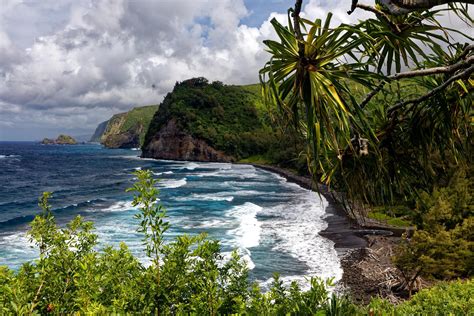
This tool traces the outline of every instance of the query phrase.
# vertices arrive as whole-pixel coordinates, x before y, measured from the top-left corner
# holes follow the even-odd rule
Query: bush
[[[435,188],[432,193],[422,192],[417,204],[418,229],[410,239],[403,240],[397,252],[395,263],[405,276],[409,285],[413,283],[417,275],[438,279],[451,279],[459,277],[471,277],[473,273],[474,261],[474,179],[471,174],[461,170],[453,176],[445,188]]]
[[[394,305],[385,300],[379,298],[373,299],[364,312],[370,315],[430,315],[434,316],[449,315],[471,315],[474,311],[474,282],[470,280],[463,281],[459,280],[454,282],[442,282],[431,288],[423,290],[413,296],[413,298],[398,305]]]

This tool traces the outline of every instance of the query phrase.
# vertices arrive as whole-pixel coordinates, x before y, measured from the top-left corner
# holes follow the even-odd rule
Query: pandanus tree
[[[467,5],[450,3],[448,8],[423,10],[448,1],[382,1],[373,7],[353,1],[350,13],[356,9],[371,11],[376,16],[354,25],[343,24],[336,26],[331,24],[331,13],[323,22],[320,18],[313,21],[300,17],[302,1],[297,0],[294,9],[289,9],[286,27],[274,18],[271,22],[279,39],[264,41],[271,58],[259,72],[264,94],[269,104],[276,104],[284,122],[291,122],[308,144],[306,152],[309,168],[316,179],[350,194],[352,198],[373,202],[383,202],[410,195],[420,186],[427,186],[445,166],[446,159],[459,163],[466,162],[471,151],[472,121],[472,94],[474,83],[471,77],[474,70],[474,46],[454,41],[452,34],[458,32],[441,25],[437,19],[437,15],[451,9],[472,27]],[[395,3],[405,12],[391,12]],[[468,43],[474,39],[458,33]]]

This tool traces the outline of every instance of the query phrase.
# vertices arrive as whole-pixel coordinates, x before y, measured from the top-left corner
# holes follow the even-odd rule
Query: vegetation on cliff
[[[176,84],[172,92],[167,95],[155,115],[148,130],[143,147],[145,151],[155,135],[173,119],[179,128],[195,138],[203,140],[213,148],[237,159],[263,153],[267,151],[271,142],[273,142],[271,130],[262,111],[257,107],[263,103],[256,102],[262,98],[256,91],[239,86],[233,86],[225,85],[220,82],[209,83],[205,78],[193,78]]]
[[[44,138],[41,142],[42,144],[51,145],[72,145],[77,144],[76,140],[72,137],[68,135],[61,134],[55,139]]]
[[[96,138],[105,146],[111,148],[134,148],[139,147],[143,144],[145,136],[153,116],[158,109],[158,105],[149,105],[151,106],[136,107],[127,112],[116,114],[106,123],[105,127],[102,125],[106,122],[100,124],[97,128],[95,134],[99,134],[101,127],[104,130]]]

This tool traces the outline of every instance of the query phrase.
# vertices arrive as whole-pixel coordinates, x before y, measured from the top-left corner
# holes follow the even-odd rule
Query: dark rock
[[[235,161],[233,157],[229,156],[222,152],[215,149],[207,144],[204,140],[196,139],[178,127],[175,119],[171,119],[165,126],[160,129],[158,133],[153,136],[151,140],[142,150],[142,157],[147,158],[178,160],[184,160],[218,162],[230,162]]]
[[[105,146],[109,148],[135,148],[140,147],[140,143],[139,134],[129,132],[125,132],[123,133],[112,135],[110,135],[101,143]]]
[[[73,145],[77,144],[76,140],[70,136],[68,135],[60,134],[57,139],[53,139],[45,138],[41,141],[41,144],[50,145]]]

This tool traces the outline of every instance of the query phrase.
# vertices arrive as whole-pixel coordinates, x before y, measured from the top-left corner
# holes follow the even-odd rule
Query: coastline
[[[367,240],[361,237],[358,231],[359,227],[350,221],[341,206],[336,203],[326,187],[322,185],[319,185],[319,193],[328,201],[328,205],[326,209],[326,217],[323,219],[328,223],[328,227],[324,230],[320,232],[320,235],[334,242],[336,250],[340,258],[344,256],[352,250],[364,248],[367,246]],[[278,174],[289,181],[297,184],[306,189],[311,190],[317,193],[318,190],[311,178],[297,175],[290,171],[276,166],[256,164],[248,164],[255,167]]]
[[[318,234],[334,242],[334,246],[340,261],[343,274],[336,288],[344,294],[349,294],[353,301],[358,304],[369,304],[373,296],[381,296],[396,304],[402,296],[397,296],[392,289],[402,277],[391,261],[392,253],[400,238],[393,236],[380,236],[363,234],[370,227],[362,227],[352,222],[324,185],[319,185],[317,189],[311,178],[297,175],[290,171],[276,166],[256,164],[248,164],[257,168],[276,173],[289,181],[297,184],[306,189],[321,193],[328,202],[325,220],[328,224],[327,228]],[[376,229],[383,229],[383,226],[377,226]]]
[[[397,273],[391,261],[392,251],[399,239],[398,237],[370,235],[370,227],[360,225],[351,220],[341,206],[335,201],[333,196],[326,186],[320,184],[316,185],[309,176],[300,176],[289,170],[276,166],[251,163],[244,163],[234,162],[234,164],[250,165],[256,168],[275,173],[283,177],[288,181],[299,185],[304,188],[323,195],[328,202],[324,219],[329,226],[318,234],[334,242],[334,246],[342,268],[343,274],[336,287],[336,291],[350,296],[356,304],[368,304],[373,296],[377,295],[387,298],[394,303],[401,297],[396,297],[391,289]],[[377,229],[386,230],[384,226],[376,226]]]

